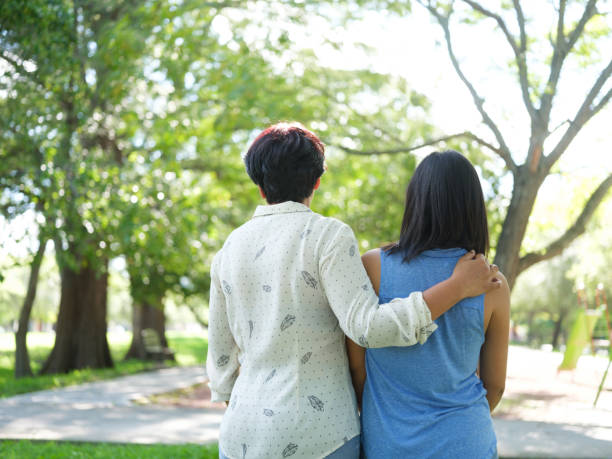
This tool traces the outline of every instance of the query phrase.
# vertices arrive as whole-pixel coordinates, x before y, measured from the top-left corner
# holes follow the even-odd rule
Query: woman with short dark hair
[[[489,458],[497,456],[496,441],[490,414],[501,398],[505,382],[509,329],[509,288],[502,275],[502,288],[477,297],[464,299],[435,321],[439,329],[421,346],[366,349],[347,339],[353,383],[361,403],[362,441],[367,458]],[[487,253],[489,246],[486,210],[481,187],[476,171],[467,159],[455,151],[429,154],[418,166],[407,189],[405,210],[398,242],[366,253],[363,262],[382,303],[395,296],[402,296],[425,289],[446,278],[460,258],[469,250]]]
[[[212,263],[207,369],[213,401],[229,402],[220,430],[220,457],[239,458],[258,457],[356,458],[359,453],[359,424],[354,391],[351,386],[343,334],[366,346],[406,346],[424,342],[435,328],[432,321],[459,300],[497,287],[494,275],[482,257],[466,255],[440,284],[421,292],[380,305],[359,259],[357,242],[350,228],[342,222],[313,213],[309,206],[324,170],[324,146],[313,133],[298,125],[280,124],[268,128],[255,139],[245,157],[247,171],[269,205],[258,206],[252,219],[232,232]]]

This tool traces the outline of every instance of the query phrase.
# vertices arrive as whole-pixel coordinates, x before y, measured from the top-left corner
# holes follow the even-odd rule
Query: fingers
[[[469,251],[462,256],[459,261],[466,261],[474,259],[475,252],[476,251],[473,250]]]
[[[492,273],[496,273],[499,272],[499,267],[497,265],[493,264],[491,266],[490,264],[490,269]]]

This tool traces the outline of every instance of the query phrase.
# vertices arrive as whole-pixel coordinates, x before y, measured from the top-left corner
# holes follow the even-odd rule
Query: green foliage
[[[511,316],[514,323],[527,324],[529,328],[528,337],[530,344],[538,344],[551,343],[554,338],[555,323],[559,327],[557,340],[562,337],[567,337],[569,326],[576,313],[581,307],[578,302],[576,290],[576,280],[571,274],[571,270],[577,259],[570,254],[553,260],[547,263],[531,268],[526,275],[520,278],[512,296],[512,303]],[[557,341],[556,345],[561,344]]]
[[[584,349],[590,342],[595,324],[602,314],[602,308],[595,310],[590,310],[586,311],[583,309],[579,310],[575,320],[572,325],[563,360],[559,366],[559,370],[572,370],[576,368],[577,361],[582,354]]]
[[[116,458],[137,459],[145,457],[153,459],[177,458],[202,459],[215,459],[219,457],[218,445],[145,445],[127,444],[93,443],[49,442],[23,440],[19,441],[3,440],[0,443],[0,455],[7,459],[22,459],[35,458],[58,459],[67,457],[76,458]]]
[[[300,27],[308,28],[303,11],[315,9],[333,21],[351,20],[350,14],[341,20],[323,1],[301,5],[284,2],[254,2],[255,10],[265,7],[266,15],[250,14],[242,8],[217,8],[191,1],[174,4],[163,2],[33,2],[21,10],[17,1],[6,2],[0,11],[1,42],[9,71],[0,94],[0,108],[6,128],[0,136],[0,204],[9,218],[33,208],[43,216],[41,229],[58,242],[59,260],[74,268],[123,254],[130,276],[131,294],[135,300],[156,302],[170,291],[184,295],[208,295],[208,264],[229,232],[250,217],[259,196],[244,171],[241,155],[253,133],[278,120],[298,120],[316,131],[329,145],[330,178],[324,199],[318,199],[322,210],[356,224],[365,247],[395,238],[396,219],[377,222],[387,208],[388,195],[393,196],[394,212],[400,215],[403,190],[414,167],[413,158],[357,158],[340,153],[334,146],[376,149],[426,138],[434,131],[425,118],[429,103],[423,95],[412,92],[405,81],[365,70],[351,71],[321,68],[313,51],[295,47],[290,36]],[[399,14],[409,12],[410,2],[358,1],[350,9],[357,18],[364,9],[385,7]],[[360,200],[348,196],[347,189],[363,182]],[[49,26],[41,35],[29,33],[40,20]]]

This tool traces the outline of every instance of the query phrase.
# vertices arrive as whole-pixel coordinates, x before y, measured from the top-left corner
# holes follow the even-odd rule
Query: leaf
[[[263,412],[264,415],[268,417],[272,417],[274,415],[274,411],[269,409],[264,409]]]
[[[306,271],[302,271],[301,273],[302,277],[308,286],[309,286],[314,289],[318,288],[317,287],[317,282],[315,278],[309,273]]]
[[[265,383],[269,382],[275,375],[276,373],[276,369],[274,369],[266,378],[264,382]]]
[[[266,248],[266,246],[263,246],[256,254],[254,260],[254,261],[256,260],[262,255]]]
[[[226,365],[228,364],[230,359],[228,355],[223,355],[218,358],[216,363],[218,368]]]
[[[303,364],[307,363],[312,355],[312,352],[308,352],[304,354],[301,359],[301,363]]]
[[[294,455],[297,451],[298,447],[299,446],[293,443],[289,443],[284,449],[282,452],[282,456],[285,458]]]
[[[288,314],[283,320],[280,327],[281,331],[283,331],[287,329],[289,327],[295,322],[296,318],[295,316]]]
[[[268,293],[271,292],[272,289],[270,285],[263,285],[262,287],[264,291]]]
[[[317,411],[323,412],[324,410],[324,403],[317,397],[313,395],[311,395],[307,397],[312,407]]]

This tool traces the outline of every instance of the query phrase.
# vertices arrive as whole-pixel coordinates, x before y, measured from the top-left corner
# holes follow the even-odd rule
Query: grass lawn
[[[42,458],[48,459],[73,458],[124,458],[129,459],[145,458],[150,459],[183,458],[214,459],[218,458],[218,445],[132,445],[101,443],[42,442],[23,440],[21,441],[0,441],[0,457],[7,459]]]
[[[136,360],[123,361],[123,356],[128,349],[131,337],[131,333],[109,333],[108,338],[112,356],[115,363],[115,368],[109,369],[90,369],[78,370],[67,374],[47,375],[23,378],[16,380],[14,376],[14,335],[10,333],[0,333],[0,397],[6,397],[28,392],[65,386],[130,374],[155,368],[155,363]],[[177,365],[196,365],[204,363],[207,350],[207,342],[204,336],[167,332],[168,344],[175,352]],[[42,333],[30,332],[28,336],[28,347],[33,371],[36,374],[52,348],[54,340],[54,333]],[[179,456],[183,457],[196,457],[194,456]]]

